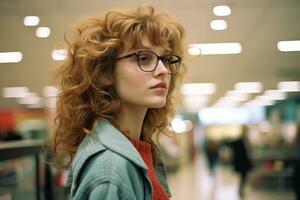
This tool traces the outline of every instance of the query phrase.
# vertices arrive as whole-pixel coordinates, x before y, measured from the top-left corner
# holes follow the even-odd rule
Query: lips
[[[165,82],[161,82],[151,87],[151,89],[161,88],[166,89],[167,89],[167,84]]]

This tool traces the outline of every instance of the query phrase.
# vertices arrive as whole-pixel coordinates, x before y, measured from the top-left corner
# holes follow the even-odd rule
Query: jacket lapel
[[[118,130],[106,119],[101,120],[96,122],[96,127],[90,135],[87,135],[79,146],[74,159],[70,168],[68,177],[67,182],[67,188],[72,186],[71,191],[71,195],[75,195],[74,194],[77,188],[78,179],[85,163],[94,155],[100,152],[108,149],[116,153],[121,155],[132,162],[137,166],[143,169],[145,174],[147,174],[147,170],[148,168],[141,157],[138,152],[130,141]]]
[[[138,152],[131,142],[117,129],[108,121],[108,120],[104,119],[100,121],[99,121],[97,126],[96,127],[95,131],[100,141],[106,148],[111,150],[118,154],[123,156],[132,162],[139,167],[145,170],[145,172],[148,168],[146,165]]]

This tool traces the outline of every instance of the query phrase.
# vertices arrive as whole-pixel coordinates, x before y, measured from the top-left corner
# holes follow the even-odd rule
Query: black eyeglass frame
[[[166,56],[173,56],[179,59],[172,63],[168,63],[170,66],[170,64],[174,64],[178,63],[178,67],[176,68],[176,72],[173,73],[169,70],[168,74],[170,74],[172,75],[177,73],[180,67],[181,62],[181,58],[179,56],[175,55],[169,54],[162,56],[157,55],[155,52],[147,50],[140,50],[142,51],[137,51],[130,54],[119,57],[115,60],[119,60],[127,58],[134,56],[136,56],[137,60],[137,63],[140,69],[145,72],[151,72],[155,71],[158,65],[159,60],[161,60],[165,66],[164,58],[166,58]],[[146,52],[154,54],[157,58],[156,66],[151,70],[149,71],[145,70],[141,67],[140,66],[138,61],[139,55],[139,54],[143,52]]]

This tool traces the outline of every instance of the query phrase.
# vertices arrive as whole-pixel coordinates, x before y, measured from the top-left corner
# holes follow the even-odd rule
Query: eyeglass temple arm
[[[135,53],[137,52],[130,54],[122,56],[116,59],[118,60],[126,58],[131,57],[137,54]]]

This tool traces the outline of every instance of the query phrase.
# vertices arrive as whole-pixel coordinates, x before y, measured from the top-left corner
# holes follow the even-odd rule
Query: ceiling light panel
[[[29,93],[29,95],[25,97],[19,99],[18,102],[20,104],[35,105],[41,104],[41,102],[42,102],[40,97],[35,93]]]
[[[50,36],[51,32],[50,28],[48,27],[40,27],[38,28],[37,28],[35,33],[36,35],[36,37],[41,38],[46,38]]]
[[[210,55],[229,54],[237,54],[241,53],[242,49],[242,47],[240,43],[204,43],[200,44],[191,44],[190,47],[195,47],[200,49],[201,51],[201,55]]]
[[[227,27],[227,22],[224,20],[214,20],[212,21],[211,21],[210,25],[211,29],[216,30],[225,30]]]
[[[43,95],[46,97],[57,97],[59,92],[59,91],[56,87],[52,86],[47,86],[43,88]]]
[[[223,5],[219,5],[221,6],[215,6],[213,9],[213,13],[217,16],[229,16],[231,13],[231,8],[229,6]]]
[[[216,91],[216,85],[212,83],[186,83],[188,84],[184,84],[181,89],[182,94],[187,95],[201,95],[214,94]]]
[[[283,82],[279,82],[278,84],[278,88],[280,91],[287,92],[299,92],[300,90],[300,81],[285,81]]]
[[[194,47],[189,47],[188,49],[188,53],[193,56],[196,56],[201,54],[201,52],[200,48]]]
[[[226,97],[228,97],[234,99],[238,101],[247,101],[250,97],[248,93],[243,93],[239,91],[233,90],[226,92]]]
[[[25,18],[24,16],[23,22],[25,26],[36,26],[38,25],[40,21],[39,17],[35,16],[26,16]]]
[[[65,60],[67,56],[67,50],[65,49],[56,49],[58,50],[53,50],[52,52],[52,56],[53,60]]]
[[[23,54],[20,52],[0,52],[0,63],[16,63],[20,62],[23,58]]]
[[[243,93],[258,93],[262,91],[263,87],[262,83],[258,82],[240,82],[236,84],[235,85],[235,90],[236,90]]]
[[[3,97],[8,98],[20,98],[27,97],[29,94],[29,89],[26,87],[5,87],[2,89],[2,93]]]
[[[287,96],[285,92],[278,90],[267,90],[264,92],[264,96],[268,96],[270,98],[268,99],[275,100],[283,100],[287,98]]]
[[[296,51],[300,51],[300,40],[295,40],[293,41],[280,41],[277,43],[277,47],[280,51],[285,52]]]

